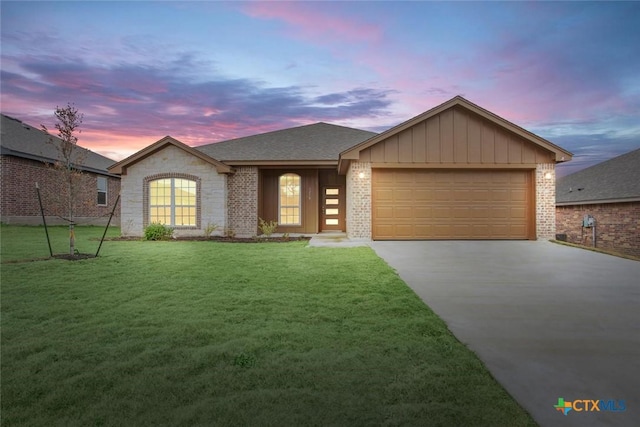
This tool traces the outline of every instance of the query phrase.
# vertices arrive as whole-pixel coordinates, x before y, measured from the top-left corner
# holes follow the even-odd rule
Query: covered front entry
[[[455,239],[535,239],[533,179],[531,170],[513,169],[509,170],[469,169],[446,170],[438,169],[372,169],[372,238],[380,240]]]
[[[278,221],[277,233],[316,233],[324,231],[345,231],[345,214],[346,200],[345,195],[346,181],[345,177],[338,174],[335,168],[301,168],[274,169],[266,168],[260,170],[259,191],[259,209],[258,216],[266,221]]]

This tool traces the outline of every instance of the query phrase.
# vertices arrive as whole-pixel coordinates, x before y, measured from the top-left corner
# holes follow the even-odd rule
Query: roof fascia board
[[[503,170],[512,170],[516,169],[523,170],[535,170],[537,166],[535,163],[510,164],[462,163],[385,163],[374,162],[370,163],[371,167],[380,169],[384,168],[405,169],[480,169]]]
[[[53,164],[58,160],[47,157],[35,155],[28,153],[21,152],[2,147],[1,154],[2,155],[12,156],[41,162],[44,163]],[[102,175],[117,178],[119,178],[119,176],[101,169],[98,169],[82,165],[75,166],[78,170]]]
[[[192,155],[199,158],[204,161],[213,165],[216,169],[218,173],[232,173],[234,172],[232,167],[213,158],[200,151],[190,147],[170,136],[165,136],[165,137],[128,157],[116,163],[108,168],[112,173],[126,175],[126,169],[130,166],[152,155],[170,145],[172,145],[183,150]]]
[[[225,164],[232,166],[287,166],[285,167],[294,166],[301,166],[336,167],[338,164],[338,162],[334,160],[320,160],[316,161],[312,160],[304,161],[297,160],[285,161],[241,161],[225,161]]]
[[[559,202],[556,203],[556,206],[590,205],[601,204],[621,203],[625,203],[640,202],[640,197],[632,197],[630,198],[604,199],[596,200],[581,201]]]

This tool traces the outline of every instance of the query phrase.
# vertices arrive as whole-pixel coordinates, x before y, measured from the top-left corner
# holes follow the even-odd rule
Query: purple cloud
[[[108,133],[130,137],[147,138],[145,145],[166,134],[170,134],[190,144],[202,144],[317,121],[336,121],[375,116],[384,113],[391,103],[387,92],[368,88],[361,88],[318,96],[307,95],[304,88],[296,86],[272,87],[255,80],[212,75],[205,81],[181,74],[172,66],[118,64],[110,67],[95,67],[76,58],[62,62],[53,57],[29,58],[12,57],[12,61],[21,69],[22,73],[2,71],[3,92],[2,97],[4,106],[16,105],[17,100],[28,98],[33,105],[52,107],[68,101],[74,102],[85,115],[84,132]],[[10,110],[5,113],[18,115],[25,120],[48,123],[53,117]],[[180,68],[193,70],[194,62],[187,56],[180,59]]]

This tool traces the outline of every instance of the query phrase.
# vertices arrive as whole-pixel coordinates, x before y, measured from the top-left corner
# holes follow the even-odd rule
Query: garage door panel
[[[491,195],[490,200],[493,202],[505,202],[509,200],[510,198],[509,190],[507,189],[496,189],[490,193]]]
[[[510,216],[515,219],[525,219],[526,217],[526,210],[522,208],[511,208],[510,212]]]
[[[429,207],[418,206],[414,208],[414,217],[417,219],[423,219],[423,220],[432,218],[433,216],[433,208]]]
[[[491,210],[491,218],[495,220],[506,221],[510,218],[510,209],[507,207],[503,207],[499,206],[497,207],[493,207]]]
[[[393,207],[377,207],[375,208],[374,209],[374,213],[377,218],[381,221],[382,221],[386,219],[391,220],[393,220],[394,216]]]
[[[396,225],[395,230],[396,235],[400,238],[411,238],[413,234],[413,227],[410,225]]]
[[[393,190],[391,189],[377,189],[372,192],[375,198],[375,199],[382,203],[387,202],[392,202],[393,200]]]
[[[397,203],[407,203],[411,204],[414,198],[412,189],[399,189],[395,191],[393,191],[393,200]]]
[[[394,218],[398,220],[406,219],[409,220],[414,217],[413,210],[411,207],[397,207],[393,210],[394,214]]]
[[[466,171],[373,169],[373,239],[524,239],[529,238],[532,210],[529,205],[531,172],[525,171],[500,171],[478,170]]]
[[[452,210],[452,215],[454,219],[460,219],[467,220],[467,219],[471,220],[471,210],[470,208],[465,206],[466,207],[454,207]]]
[[[522,202],[526,201],[526,191],[523,189],[519,190],[511,190],[510,195],[511,200],[514,201]]]
[[[434,200],[439,201],[448,201],[452,199],[451,190],[447,189],[436,189],[434,192]]]
[[[452,196],[454,201],[463,200],[467,201],[472,199],[472,190],[470,189],[455,189],[453,190],[452,191]]]
[[[445,220],[451,217],[452,216],[451,211],[451,207],[434,206],[432,210],[433,214],[433,217],[435,220],[440,219],[445,219]]]
[[[472,216],[476,221],[480,221],[485,220],[490,218],[490,207],[484,206],[474,206],[471,208],[472,212]]]

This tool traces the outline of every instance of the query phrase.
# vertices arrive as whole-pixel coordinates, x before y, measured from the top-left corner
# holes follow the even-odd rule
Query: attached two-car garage
[[[400,169],[379,168],[372,171],[372,238],[378,240],[447,239],[535,239],[535,200],[533,186],[533,174],[532,170],[512,169]]]
[[[526,239],[553,238],[555,234],[555,163],[571,160],[571,154],[550,142],[460,97],[456,97],[436,107],[340,153],[339,173],[347,175],[347,234],[351,237],[379,240],[462,239]]]

